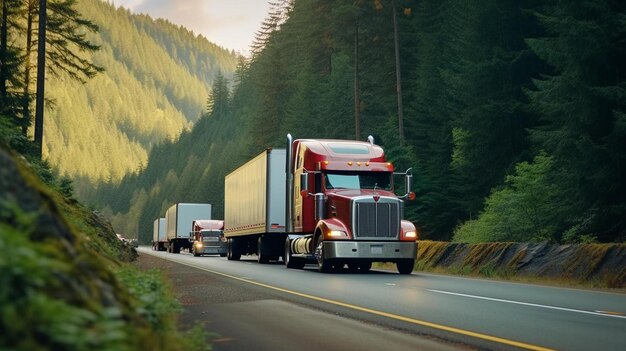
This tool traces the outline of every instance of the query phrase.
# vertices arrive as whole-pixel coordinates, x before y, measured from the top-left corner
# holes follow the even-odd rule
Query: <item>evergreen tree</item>
[[[211,92],[208,100],[209,102],[207,115],[215,117],[222,117],[226,115],[228,111],[229,101],[230,97],[229,96],[230,94],[228,86],[228,82],[222,73],[218,72],[217,76],[215,77]]]
[[[552,68],[551,72],[535,82],[536,90],[529,92],[533,109],[540,117],[540,125],[532,130],[532,138],[537,148],[541,148],[554,158],[555,165],[554,172],[557,184],[568,197],[565,225],[555,229],[554,237],[575,241],[583,235],[596,235],[600,241],[623,240],[626,233],[626,185],[623,181],[626,177],[626,128],[626,5],[621,2],[597,0],[586,0],[573,3],[551,1],[537,10],[536,14],[546,31],[546,36],[528,41],[530,48]]]
[[[18,0],[2,0],[0,19],[0,114],[9,119],[7,123],[18,126],[21,121],[18,117],[17,109],[18,109],[20,102],[18,91],[23,84],[18,74],[21,61],[20,58],[21,52],[20,48],[14,45],[15,37],[16,18],[18,17],[20,8]]]
[[[445,74],[457,104],[451,123],[451,134],[453,146],[451,161],[451,171],[453,175],[451,186],[457,194],[451,201],[462,212],[458,214],[463,220],[477,214],[482,209],[483,201],[493,187],[501,183],[505,174],[512,172],[512,167],[528,147],[525,130],[531,126],[532,120],[526,110],[526,100],[522,90],[530,85],[533,72],[529,67],[536,66],[537,58],[530,53],[524,42],[524,32],[519,30],[524,18],[517,1],[508,1],[477,6],[466,4],[460,5],[456,13],[463,13],[464,32],[458,34],[459,40],[454,49],[456,59],[453,67]]]

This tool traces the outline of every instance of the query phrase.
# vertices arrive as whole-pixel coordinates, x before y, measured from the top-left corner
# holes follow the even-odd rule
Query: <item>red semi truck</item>
[[[367,142],[336,140],[293,139],[289,134],[287,150],[269,149],[231,173],[225,178],[225,232],[228,260],[239,260],[242,254],[256,254],[260,263],[277,260],[281,255],[286,267],[302,269],[307,262],[317,263],[319,272],[332,272],[347,266],[352,271],[369,271],[373,262],[393,262],[400,274],[411,274],[416,259],[418,232],[412,223],[402,219],[404,199],[413,199],[415,194],[411,192],[412,176],[410,169],[403,173],[394,173],[394,166],[385,159],[384,152],[370,136]],[[393,175],[404,175],[406,194],[397,197],[394,192]]]
[[[223,231],[224,227],[224,221],[220,220],[194,220],[192,223],[192,231],[190,235],[193,241],[192,249],[194,257],[201,256],[205,254],[218,254],[222,257],[226,257],[226,244]]]

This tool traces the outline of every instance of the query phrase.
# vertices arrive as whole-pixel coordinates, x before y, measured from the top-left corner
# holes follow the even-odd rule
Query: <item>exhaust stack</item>
[[[287,233],[293,233],[293,224],[292,220],[293,216],[292,212],[294,195],[293,191],[293,170],[292,153],[293,139],[291,134],[287,134],[287,140],[288,144],[286,150],[286,165],[285,169],[286,175],[286,200],[285,202],[286,206],[285,211],[285,224]]]

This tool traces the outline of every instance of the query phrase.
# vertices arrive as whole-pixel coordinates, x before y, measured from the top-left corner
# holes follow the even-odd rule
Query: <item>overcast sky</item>
[[[134,13],[145,13],[154,18],[164,18],[173,23],[183,26],[197,34],[202,34],[210,41],[228,49],[233,49],[245,55],[249,54],[249,47],[252,42],[255,33],[266,16],[269,6],[267,0],[112,0],[117,7],[122,6],[129,9]]]

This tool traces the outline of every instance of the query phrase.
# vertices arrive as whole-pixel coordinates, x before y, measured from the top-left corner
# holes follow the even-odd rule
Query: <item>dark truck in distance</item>
[[[194,220],[192,224],[192,232],[189,232],[193,242],[192,249],[193,255],[196,257],[208,254],[218,254],[222,257],[225,257],[227,252],[226,240],[224,237],[224,221],[220,220]]]
[[[269,149],[226,176],[225,182],[225,235],[228,241],[228,260],[238,260],[242,254],[256,254],[260,263],[277,260],[281,255],[286,267],[302,269],[307,262],[317,263],[320,272],[332,272],[345,266],[354,271],[368,271],[374,262],[393,262],[401,274],[411,274],[416,259],[418,232],[412,223],[402,219],[404,199],[413,199],[415,194],[411,192],[412,175],[410,169],[403,173],[394,173],[394,166],[385,159],[383,150],[370,136],[367,142],[340,140],[307,139],[293,140],[289,134],[287,150]],[[400,197],[394,193],[393,175],[404,175],[406,194]]]

